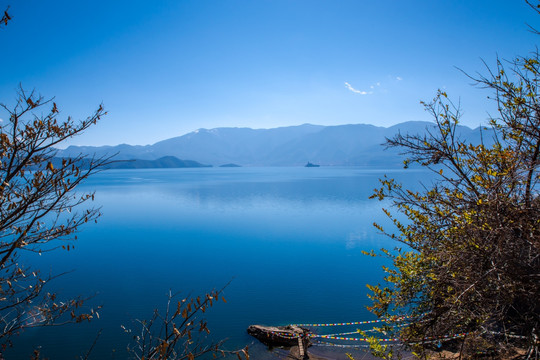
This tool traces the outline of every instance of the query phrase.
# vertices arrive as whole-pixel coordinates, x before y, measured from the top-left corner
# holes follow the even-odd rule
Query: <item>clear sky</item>
[[[430,120],[418,101],[431,99],[438,88],[444,88],[454,100],[460,100],[465,113],[464,124],[474,127],[485,121],[490,106],[486,99],[487,92],[471,86],[471,81],[455,67],[472,74],[484,71],[482,59],[491,65],[497,56],[507,59],[534,51],[539,37],[527,31],[527,23],[540,29],[540,18],[521,0],[150,0],[100,0],[86,1],[0,0],[2,7],[10,5],[11,23],[0,31],[0,102],[12,105],[19,82],[27,89],[35,89],[46,97],[55,96],[63,115],[82,119],[102,102],[109,113],[99,124],[70,143],[84,145],[149,144],[201,128],[230,127],[267,128],[308,123],[327,125],[363,123],[385,126],[411,120]]]

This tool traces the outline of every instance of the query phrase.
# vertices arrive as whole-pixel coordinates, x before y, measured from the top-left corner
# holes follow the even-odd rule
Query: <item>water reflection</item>
[[[231,348],[253,341],[244,331],[252,323],[271,324],[356,321],[370,317],[364,307],[367,303],[365,282],[379,282],[381,260],[363,256],[360,251],[389,245],[372,227],[374,221],[386,223],[378,201],[367,200],[384,172],[353,168],[212,168],[206,169],[151,170],[120,170],[104,172],[90,180],[82,190],[96,189],[96,204],[101,206],[104,215],[97,225],[86,227],[79,237],[75,252],[51,253],[31,260],[44,269],[57,272],[77,270],[51,285],[63,295],[98,294],[94,301],[104,306],[99,321],[71,328],[36,329],[23,335],[18,343],[43,345],[45,356],[57,359],[70,359],[80,354],[101,327],[103,335],[95,350],[96,358],[125,358],[125,345],[130,340],[120,327],[133,325],[132,319],[149,317],[153,308],[164,304],[169,289],[195,295],[234,280],[224,293],[229,302],[212,309],[208,316],[212,334],[218,339],[228,337]],[[413,171],[393,171],[394,175],[414,184],[426,174]]]

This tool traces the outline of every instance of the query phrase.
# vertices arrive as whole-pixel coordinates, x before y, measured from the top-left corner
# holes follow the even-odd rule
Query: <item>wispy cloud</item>
[[[364,91],[355,89],[352,85],[347,82],[345,82],[345,87],[351,91],[358,94],[363,95],[373,94],[372,93],[371,91]]]
[[[401,81],[404,79],[402,77],[398,76],[396,78],[397,81]]]

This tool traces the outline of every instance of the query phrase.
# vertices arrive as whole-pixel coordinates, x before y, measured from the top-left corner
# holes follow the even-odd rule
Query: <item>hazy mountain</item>
[[[106,165],[106,168],[111,169],[132,169],[155,168],[182,168],[205,167],[211,167],[211,165],[205,165],[195,161],[191,160],[182,160],[177,158],[173,156],[165,156],[155,160],[145,160],[141,159],[120,161],[116,162]]]
[[[182,136],[172,138],[145,146],[133,146],[124,144],[116,146],[88,147],[72,146],[64,150],[60,150],[58,156],[68,157],[83,154],[100,156],[116,154],[118,159],[156,160],[167,156],[193,160],[197,162],[216,166],[232,163],[244,166],[302,166],[309,162],[322,165],[350,165],[391,166],[401,164],[402,160],[395,149],[383,151],[385,138],[394,136],[397,132],[415,134],[423,133],[434,125],[430,122],[406,122],[387,128],[363,124],[354,124],[334,126],[321,126],[308,124],[270,129],[230,128],[200,129]],[[481,136],[480,130],[459,126],[459,136],[478,143]]]
[[[211,167],[211,165],[206,165],[190,160],[182,160],[172,156],[167,156],[154,160],[143,160],[139,159],[114,161],[102,167],[105,169],[135,169],[158,168],[183,168],[206,167]],[[92,164],[90,159],[85,158],[76,164],[84,169],[89,167]],[[63,157],[55,157],[52,161],[54,168],[61,168]]]

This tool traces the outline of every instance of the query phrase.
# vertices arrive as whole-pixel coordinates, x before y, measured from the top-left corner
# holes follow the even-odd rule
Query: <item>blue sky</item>
[[[481,58],[493,65],[496,56],[507,59],[534,51],[538,36],[527,31],[527,24],[540,26],[540,18],[521,0],[369,0],[226,0],[82,1],[0,0],[0,5],[9,5],[13,21],[0,31],[1,55],[0,102],[12,105],[19,82],[27,89],[35,89],[46,97],[54,96],[64,116],[83,118],[102,102],[109,113],[99,124],[69,143],[82,145],[149,144],[201,128],[238,127],[267,128],[308,123],[327,125],[363,123],[385,126],[411,120],[431,120],[418,101],[431,99],[438,88],[444,88],[455,101],[460,101],[465,113],[463,124],[475,127],[484,122],[493,106],[486,98],[489,93],[471,86],[471,81],[455,67],[473,74],[484,71]]]

